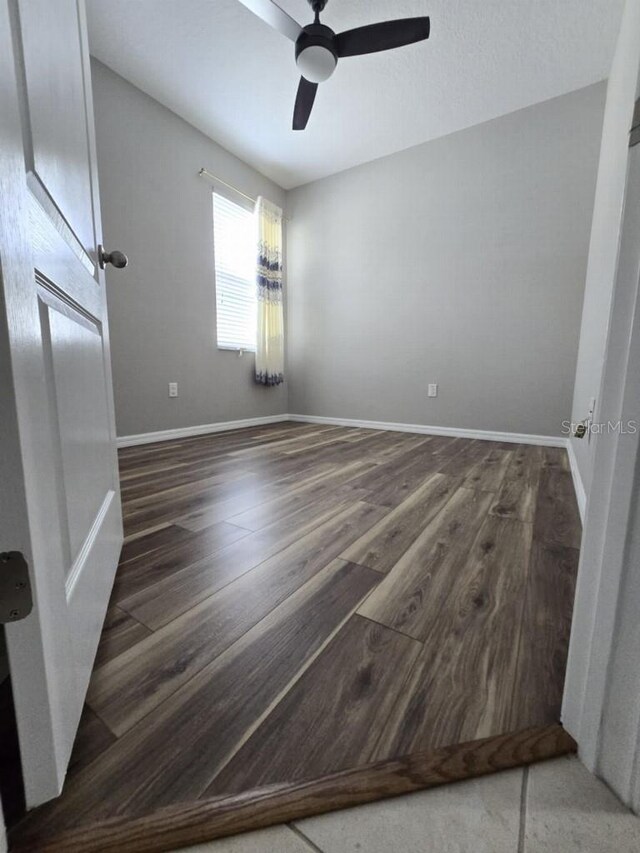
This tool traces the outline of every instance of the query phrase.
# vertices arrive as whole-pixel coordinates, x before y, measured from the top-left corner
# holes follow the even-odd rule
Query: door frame
[[[563,725],[577,740],[581,759],[590,770],[603,778],[634,811],[640,811],[640,698],[636,697],[636,708],[625,707],[624,712],[634,716],[633,726],[613,726],[614,704],[621,699],[612,680],[624,670],[624,680],[636,685],[640,677],[640,666],[621,644],[629,626],[623,611],[632,603],[628,596],[635,596],[635,612],[640,614],[640,590],[628,584],[635,567],[630,560],[629,543],[637,533],[633,510],[639,489],[640,429],[633,434],[593,433],[593,476],[587,502],[562,714]],[[618,237],[618,256],[599,397],[600,418],[623,423],[634,420],[640,425],[640,266],[640,134],[631,132],[640,122],[640,101],[636,101],[636,110],[631,123],[623,209]],[[625,17],[640,19],[640,1],[628,0]],[[640,41],[630,47],[628,60],[638,70]],[[640,96],[640,77],[636,82],[635,97]]]
[[[637,811],[640,805],[633,781],[637,773],[640,744],[640,699],[625,703],[624,714],[636,720],[631,728],[620,720],[613,731],[610,724],[620,711],[614,705],[622,699],[619,683],[621,676],[630,685],[636,686],[640,672],[637,659],[623,660],[625,637],[629,630],[629,608],[640,614],[640,599],[630,577],[639,568],[632,563],[630,547],[637,533],[634,512],[639,486],[640,432],[631,435],[601,435],[595,449],[593,488],[603,492],[595,497],[587,517],[583,549],[598,548],[598,579],[596,604],[591,626],[590,649],[578,735],[580,754],[587,766],[606,781],[630,807]],[[604,412],[613,412],[613,420],[640,422],[640,277],[640,149],[639,145],[634,151],[628,175],[628,189],[622,231],[621,254],[610,327],[611,342],[603,375],[601,398]]]

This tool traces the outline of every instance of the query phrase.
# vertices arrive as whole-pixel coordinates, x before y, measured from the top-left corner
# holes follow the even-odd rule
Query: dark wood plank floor
[[[61,798],[29,814],[11,833],[16,848],[35,849],[60,833],[66,838],[97,822],[131,819],[268,785],[298,784],[336,774],[355,773],[374,762],[409,760],[415,754],[439,756],[459,745],[558,723],[580,540],[580,524],[566,454],[562,449],[338,427],[286,423],[126,449],[120,455],[126,539],[69,775]],[[548,755],[554,737],[535,734]]]

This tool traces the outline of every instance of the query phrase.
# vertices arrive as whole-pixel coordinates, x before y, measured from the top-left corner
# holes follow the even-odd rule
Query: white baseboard
[[[290,416],[286,414],[275,415],[214,423],[189,427],[158,431],[126,436],[117,437],[117,446],[121,448],[170,440],[191,437],[213,433],[276,423],[290,420]]]
[[[567,447],[567,440],[562,437],[481,430],[366,420],[351,419],[283,413],[278,415],[244,419],[117,437],[117,447],[124,447],[164,441],[275,423],[289,421],[404,432],[526,444],[563,447]]]
[[[571,438],[565,438],[566,445],[570,466],[577,502],[582,523],[584,526],[587,498],[583,482],[580,473]]]
[[[540,435],[465,429],[423,425],[327,417],[290,414],[287,419],[298,422],[326,424],[332,425],[414,433],[506,442],[559,447],[566,447],[566,438]]]

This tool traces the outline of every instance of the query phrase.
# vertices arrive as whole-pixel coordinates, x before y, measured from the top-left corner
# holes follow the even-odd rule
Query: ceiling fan
[[[301,74],[293,114],[293,130],[304,130],[311,112],[319,83],[328,79],[335,69],[339,58],[377,52],[399,47],[429,38],[430,17],[415,17],[395,20],[363,26],[337,34],[327,26],[320,23],[320,15],[328,0],[308,0],[314,14],[314,23],[302,27],[272,0],[240,0],[243,4],[272,27],[295,42],[295,59]]]

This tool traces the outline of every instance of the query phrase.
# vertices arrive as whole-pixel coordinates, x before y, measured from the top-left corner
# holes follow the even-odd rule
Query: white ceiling
[[[391,18],[427,14],[432,18],[430,40],[386,53],[342,59],[331,80],[321,84],[307,129],[303,133],[291,131],[292,110],[298,82],[293,43],[262,22],[236,0],[88,0],[91,49],[96,57],[286,189],[399,150],[482,122],[604,79],[609,73],[623,0],[330,0],[321,20],[337,31]],[[280,4],[303,25],[312,21],[307,0],[280,0]]]

